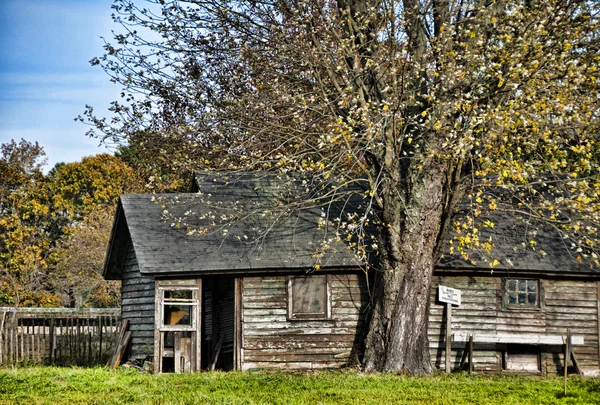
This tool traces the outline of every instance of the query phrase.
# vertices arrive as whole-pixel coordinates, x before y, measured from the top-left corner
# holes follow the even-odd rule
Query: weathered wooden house
[[[226,370],[338,368],[355,362],[360,355],[363,322],[368,301],[367,280],[350,248],[320,227],[325,212],[319,207],[291,210],[286,200],[293,199],[295,191],[273,177],[248,174],[223,179],[197,173],[190,193],[155,195],[126,195],[120,197],[103,274],[106,278],[122,280],[122,317],[129,320],[132,337],[128,352],[129,359],[152,359],[156,372],[183,372],[215,367]],[[567,327],[576,335],[574,348],[580,368],[587,374],[598,374],[600,363],[600,272],[572,258],[560,239],[549,232],[540,241],[547,253],[534,255],[517,240],[524,230],[499,217],[495,229],[496,245],[504,260],[492,272],[487,264],[476,265],[446,254],[435,271],[431,295],[429,334],[433,361],[441,370],[445,367],[446,307],[437,298],[437,284],[462,290],[462,304],[452,310],[452,329],[454,333],[450,361],[452,370],[458,368],[465,346],[465,334],[476,334],[473,356],[474,370],[490,372],[510,371],[552,374],[563,369],[563,342]],[[361,210],[361,198],[342,202]],[[314,272],[315,254],[319,261],[319,270]],[[326,255],[318,255],[326,244]]]

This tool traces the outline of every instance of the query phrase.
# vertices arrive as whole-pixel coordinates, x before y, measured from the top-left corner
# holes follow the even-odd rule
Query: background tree
[[[55,306],[58,302],[58,296],[47,291],[44,275],[55,257],[51,254],[53,221],[49,211],[49,195],[43,181],[44,177],[41,171],[45,154],[39,144],[22,140],[18,143],[13,140],[8,143],[2,144],[0,148],[0,233],[0,273],[2,274],[0,286],[0,305],[45,306]]]
[[[80,162],[56,165],[46,177],[41,171],[43,151],[39,145],[22,140],[19,144],[13,141],[2,145],[0,160],[0,235],[0,268],[2,275],[0,286],[0,305],[37,306],[53,306],[73,304],[103,306],[114,304],[115,290],[113,285],[99,280],[117,198],[121,193],[141,191],[139,179],[128,166],[118,158],[105,154],[85,158]]]
[[[151,1],[143,4],[116,0],[114,18],[124,29],[91,64],[99,64],[123,87],[122,100],[113,102],[111,120],[95,117],[90,107],[85,114],[96,129],[90,132],[106,141],[143,143],[146,131],[165,139],[160,153],[185,163],[193,149],[191,164],[210,163],[213,168],[267,170],[301,173],[323,188],[343,199],[339,186],[360,185],[368,209],[365,217],[326,218],[340,233],[360,241],[355,247],[358,255],[376,254],[377,262],[370,270],[373,274],[371,315],[365,343],[364,363],[366,371],[431,372],[427,338],[427,319],[432,270],[445,240],[452,239],[451,250],[468,260],[473,249],[482,250],[492,268],[502,259],[493,257],[493,240],[480,240],[481,228],[495,226],[486,213],[502,209],[529,222],[532,228],[546,224],[562,234],[576,257],[598,266],[599,182],[598,109],[598,3],[580,0],[524,1],[371,0]],[[361,233],[369,220],[378,227],[376,244]],[[460,200],[469,203],[462,216],[452,219]],[[528,235],[528,248],[535,249],[535,235]],[[324,203],[309,197],[305,204]]]
[[[100,154],[95,156],[85,157],[79,162],[57,165],[48,175],[49,186],[52,191],[53,214],[68,218],[68,227],[56,241],[54,251],[56,261],[48,273],[48,282],[50,289],[61,296],[63,305],[94,307],[118,306],[120,295],[117,284],[102,279],[103,264],[112,226],[117,199],[120,194],[143,191],[140,178],[129,166],[118,157],[107,154]]]
[[[72,307],[120,307],[120,284],[114,281],[107,281],[102,278],[102,272],[114,216],[114,206],[109,206],[102,209],[90,212],[82,221],[75,224],[72,233],[58,242],[57,251],[58,259],[56,264],[48,276],[49,284],[56,293],[67,298],[63,304]]]

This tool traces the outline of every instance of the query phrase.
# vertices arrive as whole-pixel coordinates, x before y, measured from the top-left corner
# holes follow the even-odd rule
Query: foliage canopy
[[[113,306],[118,304],[116,286],[103,282],[100,275],[116,200],[121,193],[139,190],[137,178],[129,167],[118,158],[105,154],[85,158],[80,162],[56,165],[46,176],[41,172],[43,151],[38,144],[23,140],[19,143],[12,141],[1,146],[0,165],[0,271],[2,278],[0,285],[0,305],[35,306],[80,305]]]
[[[362,192],[371,211],[363,218],[329,218],[341,233],[361,233],[370,219],[378,226],[377,243],[363,237],[362,253],[374,248],[378,256],[369,333],[366,340],[365,365],[368,370],[427,372],[431,370],[426,349],[427,300],[432,270],[444,241],[452,238],[452,250],[467,260],[473,248],[487,254],[491,268],[501,263],[493,255],[493,240],[482,240],[480,229],[494,227],[485,212],[503,210],[530,223],[532,231],[524,239],[525,249],[536,250],[535,229],[542,222],[560,232],[576,259],[598,266],[600,192],[598,127],[599,109],[599,3],[582,0],[524,1],[373,0],[149,1],[144,5],[125,0],[116,0],[114,19],[124,28],[92,63],[101,65],[123,87],[122,100],[112,103],[113,118],[97,118],[89,106],[85,115],[95,128],[91,133],[107,141],[160,145],[159,151],[183,167],[291,171],[337,185],[351,185],[368,180]],[[460,206],[463,216],[451,217]]]

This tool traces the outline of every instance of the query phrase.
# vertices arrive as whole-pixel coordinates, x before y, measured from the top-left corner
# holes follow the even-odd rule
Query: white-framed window
[[[287,280],[288,284],[288,320],[322,320],[331,318],[331,297],[329,277],[326,275],[304,275],[302,276],[289,276]]]
[[[504,301],[506,308],[521,309],[534,309],[540,307],[540,284],[538,279],[524,279],[506,278],[504,288]]]
[[[160,287],[160,330],[189,331],[196,331],[196,325],[198,306],[198,288],[184,287],[172,287]]]

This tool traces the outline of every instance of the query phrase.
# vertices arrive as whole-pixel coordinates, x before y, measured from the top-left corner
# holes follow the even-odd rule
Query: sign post
[[[461,291],[457,289],[452,288],[439,285],[438,290],[439,301],[446,304],[446,333],[445,364],[445,369],[446,373],[451,373],[451,359],[452,321],[452,304],[460,306],[461,302]]]

